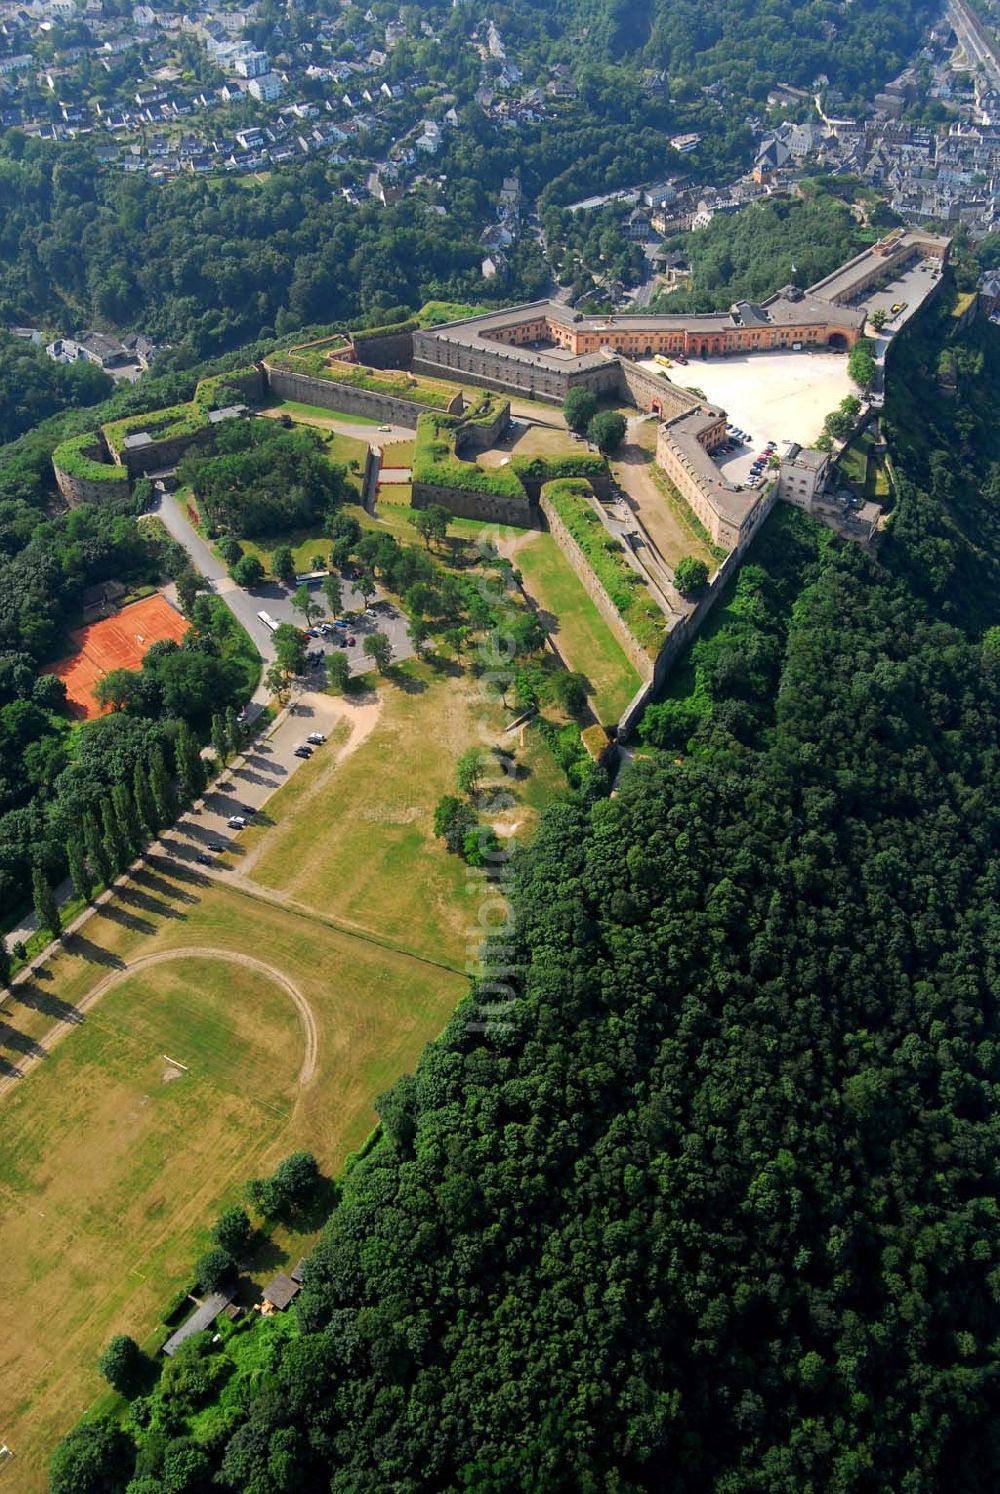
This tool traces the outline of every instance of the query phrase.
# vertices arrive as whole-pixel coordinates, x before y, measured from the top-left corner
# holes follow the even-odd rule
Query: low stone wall
[[[541,524],[538,507],[527,498],[521,500],[465,489],[446,487],[415,481],[412,486],[411,506],[418,509],[438,504],[457,516],[496,523],[501,523],[524,528],[540,528]]]
[[[550,531],[569,561],[570,565],[630,661],[644,680],[651,680],[655,663],[630,630],[608,593],[592,569],[584,553],[568,530],[549,499],[542,495],[540,505]]]
[[[395,423],[415,430],[418,418],[432,407],[405,399],[381,394],[349,385],[264,365],[269,389],[277,397],[312,405],[338,413],[359,415],[385,423]],[[450,414],[460,398],[460,394],[447,407]]]
[[[377,492],[379,475],[382,463],[382,454],[379,448],[369,443],[366,455],[362,484],[362,505],[370,513],[374,514],[375,508],[375,496]]]

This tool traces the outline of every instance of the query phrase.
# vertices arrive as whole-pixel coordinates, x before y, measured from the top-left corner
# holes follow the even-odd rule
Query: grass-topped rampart
[[[434,413],[423,415],[417,423],[413,468],[413,482],[473,492],[528,503],[528,495],[512,466],[484,469],[474,462],[462,461],[455,454],[456,431],[465,423],[465,418]],[[489,418],[495,418],[495,408]]]
[[[94,453],[100,451],[99,435],[95,432],[88,432],[67,439],[58,446],[53,454],[53,462],[60,471],[77,480],[109,483],[127,483],[127,475],[124,468],[116,464],[101,461]]]
[[[512,466],[518,474],[526,479],[545,483],[560,479],[597,477],[607,473],[607,464],[604,457],[596,453],[581,451],[566,454],[524,457],[514,456]]]
[[[175,440],[194,435],[205,426],[209,412],[240,398],[239,381],[255,374],[251,368],[212,376],[199,382],[192,400],[155,411],[133,415],[106,423],[101,429],[108,449],[114,459],[110,464],[94,456],[93,452],[100,450],[100,436],[94,431],[70,438],[55,448],[52,459],[56,468],[77,479],[111,482],[127,480],[122,463],[126,438],[144,431],[156,441]]]
[[[161,441],[170,440],[194,434],[205,422],[205,414],[194,400],[151,413],[132,416],[109,423],[102,428],[109,449],[114,457],[120,460],[124,451],[125,442],[129,436],[143,432],[148,433],[154,440]]]
[[[603,525],[590,500],[586,483],[578,479],[561,479],[548,483],[543,490],[543,495],[583,554],[588,564],[633,636],[650,657],[655,657],[663,641],[665,630],[665,616],[650,594],[642,578],[625,559],[620,546]]]
[[[303,349],[294,349],[272,355],[267,364],[277,370],[301,375],[433,408],[445,408],[458,392],[458,387],[401,370],[377,368],[351,362],[311,345]]]

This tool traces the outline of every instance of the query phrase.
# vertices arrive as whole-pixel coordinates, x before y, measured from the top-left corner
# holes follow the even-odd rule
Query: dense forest
[[[1000,624],[1000,429],[997,422],[1000,363],[997,329],[981,319],[960,331],[950,301],[908,324],[903,336],[895,340],[889,355],[885,423],[901,480],[901,499],[884,554],[886,563],[905,578],[909,587],[951,620],[976,633]]]
[[[633,58],[669,72],[673,97],[684,97],[705,86],[721,86],[742,99],[760,102],[777,80],[808,88],[818,76],[825,75],[851,105],[870,99],[880,81],[891,76],[908,61],[921,27],[936,15],[933,5],[918,3],[896,7],[873,0],[850,7],[818,0],[803,5],[790,0],[713,0],[707,5],[694,0],[557,0],[554,9],[579,29],[579,43],[586,55],[603,59]]]
[[[534,844],[514,862],[511,924],[484,953],[485,980],[409,1075],[379,1101],[383,1141],[349,1172],[296,1306],[301,1333],[276,1337],[265,1384],[234,1380],[199,1418],[198,1476],[250,1494],[282,1488],[696,1490],[991,1491],[1000,1475],[995,1421],[1000,1247],[997,1242],[1000,1040],[998,973],[1000,641],[985,597],[977,615],[920,583],[926,529],[951,524],[949,504],[904,443],[894,446],[902,487],[884,562],[836,539],[799,512],[779,506],[708,633],[675,679],[673,711],[649,718],[651,753],[623,772],[613,798],[597,770],[570,800],[548,812]],[[150,1427],[141,1400],[129,1412],[128,1437],[88,1428],[60,1449],[58,1489],[98,1462],[110,1487],[151,1494],[190,1444],[184,1401]],[[992,357],[968,378],[984,419],[998,388]],[[957,357],[963,346],[946,304],[928,339]],[[900,400],[923,401],[920,364],[899,358]],[[204,1360],[202,1405],[216,1396],[208,1338],[191,1351]],[[967,491],[962,521],[989,514],[991,493]]]
[[[818,185],[804,200],[775,198],[748,207],[733,217],[718,215],[704,228],[668,241],[689,256],[691,276],[680,288],[658,298],[653,309],[664,312],[724,310],[737,299],[760,299],[791,283],[804,288],[828,274],[876,236],[870,233],[865,237],[847,206]]]
[[[43,349],[28,342],[7,337],[0,330],[0,445],[8,443],[57,412],[66,408],[92,406],[108,398],[114,387],[112,377],[88,361],[62,365],[48,358]]]

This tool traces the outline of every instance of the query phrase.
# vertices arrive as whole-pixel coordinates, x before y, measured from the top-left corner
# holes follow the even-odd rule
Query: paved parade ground
[[[858,392],[848,373],[847,356],[838,353],[781,350],[706,359],[692,359],[687,365],[665,370],[653,360],[642,360],[642,367],[655,372],[667,372],[670,380],[681,387],[700,389],[709,401],[727,410],[730,421],[748,432],[753,438],[755,452],[767,441],[796,441],[805,446],[820,436],[826,415],[836,408],[846,395]]]

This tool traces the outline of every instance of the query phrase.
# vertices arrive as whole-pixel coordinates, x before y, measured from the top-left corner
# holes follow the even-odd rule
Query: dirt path
[[[280,986],[291,999],[302,1021],[305,1039],[305,1050],[298,1078],[299,1085],[304,1085],[312,1078],[315,1071],[318,1051],[318,1032],[314,1016],[304,995],[286,976],[274,967],[247,954],[211,946],[189,946],[180,948],[160,951],[136,958],[111,973],[90,990],[77,1004],[72,1018],[56,1022],[36,1044],[33,1053],[25,1056],[19,1066],[19,1073],[0,1081],[0,1096],[22,1080],[82,1019],[83,1015],[110,989],[133,974],[156,965],[180,959],[193,958],[224,960],[258,972]]]
[[[498,546],[499,554],[506,559],[511,559],[523,548],[536,539],[541,531],[535,530],[525,530],[524,532],[509,536],[501,540]]]

